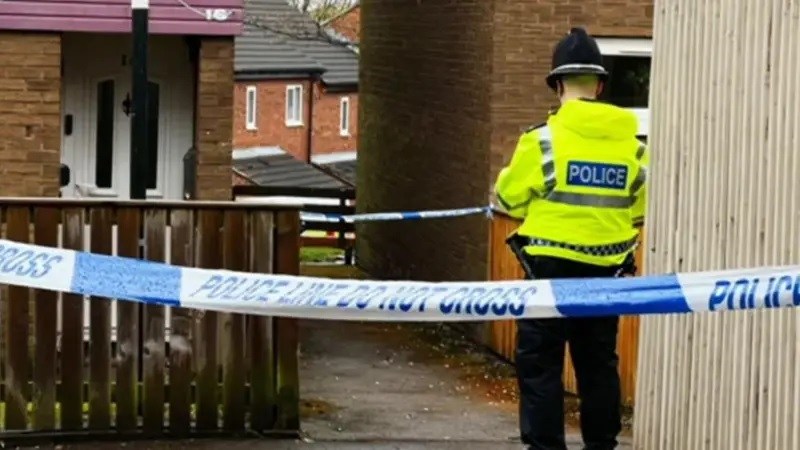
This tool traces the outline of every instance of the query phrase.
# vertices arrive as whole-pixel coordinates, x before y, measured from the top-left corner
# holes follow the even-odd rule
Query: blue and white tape
[[[450,218],[466,216],[478,214],[490,214],[492,210],[492,206],[485,206],[483,207],[477,207],[454,209],[400,212],[376,213],[370,213],[350,215],[346,215],[322,213],[309,213],[303,212],[301,215],[301,221],[328,222],[343,222],[350,223],[359,222],[392,221],[430,219]]]
[[[461,321],[556,317],[682,313],[800,306],[800,266],[765,268],[629,278],[480,282],[432,282],[343,280],[248,273],[181,267],[139,260],[24,244],[0,240],[0,283],[12,285],[164,305],[215,311],[317,319],[390,321]]]

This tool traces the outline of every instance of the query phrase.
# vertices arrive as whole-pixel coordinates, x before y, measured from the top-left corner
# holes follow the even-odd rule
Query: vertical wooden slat
[[[57,363],[56,358],[58,303],[58,295],[55,291],[45,290],[35,290],[35,350],[32,403],[34,407],[33,428],[37,430],[51,430],[56,428],[56,420],[55,409],[56,405]],[[53,248],[58,247],[58,227],[60,220],[60,210],[53,207],[40,207],[35,210],[34,214],[35,232],[35,244]]]
[[[30,289],[16,286],[8,286],[8,300],[5,321],[6,360],[5,365],[5,428],[11,430],[24,430],[28,428],[27,419],[28,388],[29,312]],[[10,206],[7,210],[7,238],[13,241],[27,243],[30,239],[30,215],[29,208],[25,206]]]
[[[119,431],[134,431],[138,425],[138,375],[139,353],[139,304],[130,301],[122,300],[117,302],[117,343],[118,361],[116,369],[116,426]],[[139,258],[139,241],[141,217],[141,209],[130,207],[125,207],[117,210],[117,234],[118,238],[117,251],[119,256]]]
[[[143,419],[144,431],[149,434],[157,434],[163,430],[165,401],[164,396],[165,335],[164,307],[159,305],[148,304],[144,306],[143,376],[144,390]],[[146,258],[152,261],[165,262],[165,234],[167,223],[166,209],[148,209],[145,213]]]
[[[172,434],[179,437],[187,436],[190,432],[192,399],[191,395],[193,347],[192,342],[192,330],[193,318],[190,310],[183,308],[172,308],[170,330],[169,401],[169,427]],[[171,264],[182,266],[192,266],[194,259],[194,213],[190,210],[172,210],[170,219],[171,227]]]
[[[111,336],[110,319],[110,300],[99,297],[90,297],[90,340],[89,344],[90,362],[89,401],[89,427],[93,429],[107,429],[111,426],[110,365]],[[97,205],[90,210],[91,236],[91,252],[101,254],[112,254],[112,229],[114,212],[111,207]]]
[[[60,401],[61,428],[65,430],[77,430],[83,427],[82,395],[83,389],[83,374],[85,366],[83,350],[84,297],[80,295],[63,293],[62,297],[61,353],[60,364],[61,386]],[[75,250],[84,250],[84,229],[85,217],[83,208],[66,208],[63,214],[63,244],[64,248]]]
[[[251,428],[256,431],[265,431],[273,428],[275,422],[276,386],[273,329],[273,318],[264,316],[250,316],[248,324],[248,346],[251,357],[251,366],[250,383],[251,387],[250,424]],[[258,273],[273,273],[274,246],[273,231],[273,212],[254,212],[251,222],[250,233],[250,271]]]
[[[222,343],[221,347],[224,356],[223,365],[224,394],[223,413],[223,425],[226,431],[239,431],[244,429],[245,421],[245,384],[246,378],[244,360],[245,337],[244,318],[242,314],[225,313],[220,315],[223,324]],[[223,254],[224,268],[236,271],[246,271],[247,254],[245,248],[247,235],[246,214],[244,210],[229,210],[224,213],[223,240]]]
[[[275,327],[277,354],[277,427],[282,430],[298,430],[300,425],[299,418],[299,375],[298,352],[299,348],[298,329],[298,320],[290,318],[275,318]],[[276,213],[275,242],[276,254],[275,271],[278,273],[295,275],[299,274],[300,221],[298,212],[281,211]]]
[[[196,425],[198,430],[204,431],[217,429],[219,417],[217,392],[218,384],[218,314],[207,310],[203,315],[198,327],[196,345],[197,379],[196,385],[197,399],[197,412]],[[222,224],[222,212],[218,210],[204,210],[199,211],[199,238],[197,242],[199,257],[199,266],[206,268],[219,268],[222,261],[220,228]]]

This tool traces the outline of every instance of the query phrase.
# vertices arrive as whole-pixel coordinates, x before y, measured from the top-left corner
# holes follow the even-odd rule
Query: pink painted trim
[[[130,0],[0,0],[0,29],[15,30],[78,31],[91,32],[130,32]],[[243,26],[243,0],[186,0],[192,7],[203,10],[207,8],[232,10],[232,15],[226,22],[207,21],[205,16],[182,6],[175,0],[151,0],[151,32],[158,34],[171,34],[236,35],[241,34]]]

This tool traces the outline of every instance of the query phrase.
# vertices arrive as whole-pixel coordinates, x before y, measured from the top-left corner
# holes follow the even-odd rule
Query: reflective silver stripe
[[[635,196],[638,191],[639,191],[646,181],[647,175],[647,169],[644,165],[640,166],[640,167],[636,177],[632,183],[630,189],[631,195]]]
[[[545,126],[537,130],[539,138],[539,142],[542,155],[542,169],[544,181],[544,188],[543,197],[547,197],[555,188],[556,184],[556,173],[554,161],[554,154],[552,140],[552,134],[549,127]]]
[[[634,196],[639,191],[646,181],[647,175],[647,166],[641,164],[641,160],[644,155],[646,149],[646,145],[640,142],[636,155],[637,160],[640,161],[639,170],[634,180],[631,185],[630,190],[631,195]]]
[[[567,192],[553,191],[548,195],[547,200],[554,202],[576,206],[583,206],[607,208],[618,208],[622,209],[631,207],[635,202],[635,197],[627,196],[616,196],[592,194],[572,193]]]
[[[637,150],[636,157],[636,159],[640,161],[644,155],[646,148],[646,144],[639,142],[639,146]]]
[[[609,256],[625,254],[631,251],[634,247],[636,243],[636,238],[626,241],[617,243],[600,245],[593,246],[575,245],[543,239],[528,237],[528,245],[544,247],[560,248],[569,250],[593,256]]]
[[[605,73],[606,70],[602,65],[590,64],[574,63],[572,64],[564,64],[557,67],[553,69],[551,73],[557,73],[566,70],[592,70],[599,71]]]

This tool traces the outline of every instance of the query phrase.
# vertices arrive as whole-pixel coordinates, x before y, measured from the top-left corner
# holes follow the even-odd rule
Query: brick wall
[[[196,118],[198,157],[197,180],[197,197],[202,200],[229,200],[231,196],[231,158],[233,135],[233,112],[234,74],[233,70],[234,40],[230,37],[205,37],[201,40],[199,61],[197,112]]]
[[[309,121],[308,100],[310,81],[301,79],[237,82],[235,87],[234,148],[246,148],[262,146],[279,146],[300,160],[307,160],[308,125]],[[313,128],[313,154],[323,154],[344,151],[351,151],[356,148],[358,100],[357,93],[327,93],[319,83],[314,83]],[[303,85],[303,106],[304,124],[300,127],[287,127],[285,122],[286,100],[286,91],[287,85]],[[246,92],[248,86],[255,86],[257,94],[257,130],[246,129]],[[340,99],[345,96],[350,99],[350,136],[342,137],[339,132],[340,110]]]
[[[428,0],[421,2],[366,2],[362,5],[360,102],[359,209],[363,211],[452,208],[485,204],[497,171],[509,158],[520,133],[527,127],[545,120],[548,109],[558,103],[544,83],[555,42],[566,34],[570,26],[586,26],[593,35],[610,37],[651,36],[653,1],[631,0],[545,0],[533,2],[514,0],[463,0],[456,6],[448,0]],[[487,222],[481,217],[437,221],[375,223],[359,227],[358,262],[375,276],[442,280],[486,278]]]
[[[353,8],[347,13],[331,21],[328,25],[336,31],[344,36],[352,42],[359,42],[359,37],[361,17],[361,8],[358,6]]]
[[[315,155],[357,150],[358,122],[358,92],[348,93],[326,92],[323,86],[316,84],[315,89],[313,151]],[[343,97],[348,98],[350,103],[349,112],[350,123],[349,128],[349,135],[343,137],[340,132],[340,104]]]
[[[525,2],[506,0],[494,0],[495,44],[493,62],[492,122],[493,126],[490,172],[490,179],[492,183],[500,169],[510,157],[520,132],[530,126],[546,120],[548,110],[558,105],[557,97],[546,85],[544,80],[550,69],[553,45],[573,26],[585,26],[592,35],[600,37],[650,37],[652,32],[653,0],[599,0],[591,2],[580,0]]]
[[[0,196],[57,196],[59,191],[59,177],[61,130],[61,82],[60,75],[61,53],[61,39],[59,34],[17,33],[0,32]]]
[[[264,146],[279,146],[301,160],[307,160],[307,151],[308,99],[310,82],[306,79],[293,79],[289,80],[251,81],[240,81],[235,84],[234,148],[246,148]],[[286,127],[286,90],[288,85],[303,85],[303,126]],[[257,130],[246,130],[246,91],[248,86],[255,86],[257,94]]]
[[[492,2],[488,0],[460,0],[457,5],[448,0],[428,0],[420,2],[363,2],[361,23],[360,120],[358,172],[358,210],[363,211],[392,211],[464,207],[487,203],[488,151],[491,136],[490,111],[492,34]],[[412,222],[381,222],[358,226],[358,263],[375,276],[437,280],[485,279],[486,242],[488,238],[487,222],[482,216],[455,219]]]

